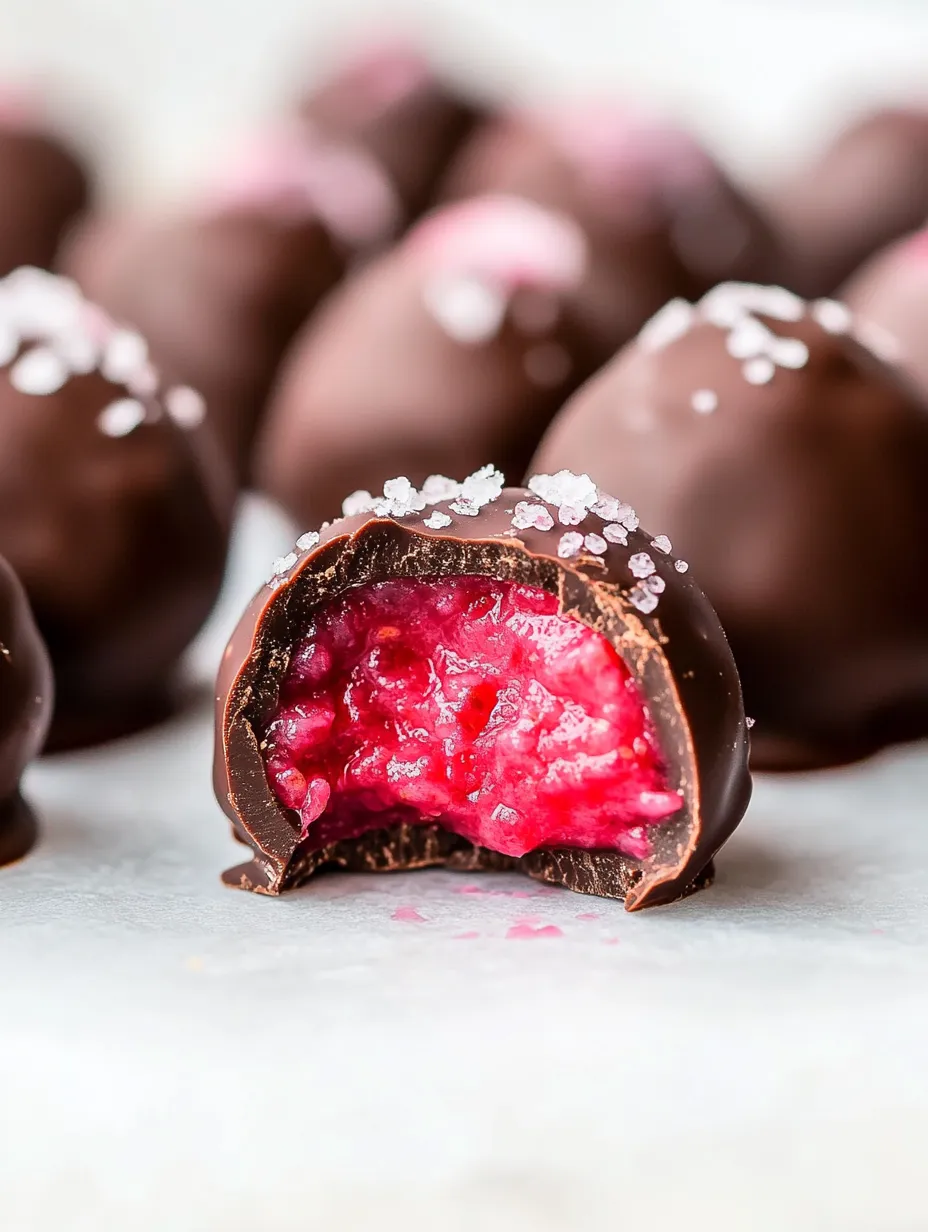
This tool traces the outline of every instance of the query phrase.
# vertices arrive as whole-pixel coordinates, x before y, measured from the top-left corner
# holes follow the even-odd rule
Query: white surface
[[[716,887],[672,908],[626,916],[620,905],[543,887],[516,875],[472,877],[437,872],[375,877],[330,876],[278,902],[223,889],[217,874],[240,856],[209,789],[211,715],[207,697],[161,730],[92,754],[50,761],[29,774],[29,794],[44,816],[44,841],[32,858],[0,874],[0,1225],[10,1232],[199,1232],[209,1230],[570,1232],[628,1227],[899,1232],[928,1227],[923,1177],[928,1121],[928,815],[928,752],[909,749],[842,773],[760,782],[750,815],[722,855]],[[243,600],[288,540],[288,529],[253,507],[224,606],[197,651],[202,677]],[[506,938],[525,916],[564,935]],[[398,907],[413,907],[423,922],[391,919]]]

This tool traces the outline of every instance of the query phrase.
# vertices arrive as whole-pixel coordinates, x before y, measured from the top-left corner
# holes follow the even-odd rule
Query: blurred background
[[[98,150],[108,191],[117,199],[165,197],[195,177],[198,166],[224,142],[290,97],[351,33],[398,26],[417,34],[442,65],[491,96],[529,98],[572,92],[614,92],[661,103],[686,117],[736,169],[754,178],[771,176],[829,134],[845,116],[882,100],[928,98],[928,7],[920,0],[596,0],[420,0],[399,6],[370,0],[280,0],[256,5],[253,0],[126,0],[1,0],[0,70],[6,78],[39,79],[52,88],[63,124]]]

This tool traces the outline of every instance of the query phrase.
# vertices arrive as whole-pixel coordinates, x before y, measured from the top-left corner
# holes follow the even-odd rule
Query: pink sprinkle
[[[476,931],[467,931],[456,935],[451,939],[460,940],[469,940],[476,939],[481,935]]]
[[[454,892],[459,894],[468,895],[486,895],[491,892],[480,886],[472,884],[469,884],[464,886],[455,888]]]
[[[522,287],[533,287],[553,291],[573,290],[583,277],[588,257],[586,240],[578,225],[570,218],[515,197],[492,195],[477,198],[438,210],[412,231],[408,242],[411,249],[422,254],[432,267],[445,272],[464,272],[473,277],[489,280],[507,291]]]
[[[403,922],[418,923],[427,921],[414,907],[408,906],[401,906],[394,911],[391,917],[392,921]]]
[[[535,927],[527,923],[519,923],[507,930],[506,939],[533,939],[541,937],[559,937],[563,936],[562,930],[556,926],[551,925]]]
[[[596,912],[585,912],[577,915],[575,919],[582,920],[596,920],[600,918],[600,914]]]

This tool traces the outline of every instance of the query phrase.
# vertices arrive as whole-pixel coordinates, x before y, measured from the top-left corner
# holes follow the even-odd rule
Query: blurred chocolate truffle
[[[924,394],[928,395],[928,229],[907,237],[879,253],[853,276],[841,291],[842,298],[855,313],[865,329],[875,336],[877,331],[885,338],[884,347],[894,349],[899,363],[910,375]]]
[[[102,740],[143,724],[164,711],[177,661],[205,620],[218,593],[224,566],[231,511],[197,447],[195,429],[203,415],[202,399],[186,386],[160,388],[143,339],[135,331],[119,328],[81,296],[75,284],[37,270],[21,268],[0,282],[0,547],[21,578],[52,659],[58,697],[51,741],[56,747]]]
[[[46,126],[39,105],[32,99],[0,90],[0,277],[23,264],[45,267],[52,265],[64,232],[87,203],[89,188],[84,169],[74,153]]]
[[[775,217],[791,255],[791,285],[807,296],[829,295],[879,249],[922,225],[928,217],[928,109],[887,108],[873,113],[850,125],[817,157],[801,168],[776,195]]]
[[[489,121],[466,143],[448,173],[442,191],[444,198],[458,199],[487,191],[519,195],[576,218],[587,235],[592,253],[580,299],[581,317],[603,361],[636,332],[646,320],[674,295],[697,296],[721,279],[769,279],[778,271],[779,250],[770,229],[758,211],[691,134],[679,126],[627,107],[575,105],[558,110],[510,113]]]
[[[416,217],[428,203],[440,175],[477,118],[473,106],[435,73],[425,56],[413,45],[390,39],[359,51],[303,98],[299,115],[319,141],[369,156],[391,186],[404,221]]]
[[[430,474],[477,466],[491,456],[508,476],[521,474],[546,426],[567,395],[593,368],[570,321],[568,302],[583,279],[589,254],[577,223],[520,199],[482,198],[438,211],[424,220],[396,248],[347,279],[297,341],[273,399],[256,450],[257,483],[305,524],[338,516],[344,494],[355,489],[377,490],[398,471],[418,485]]]
[[[304,176],[305,168],[316,164],[300,134],[285,130],[257,141],[212,184],[199,209],[163,221],[91,219],[72,240],[62,258],[61,269],[76,279],[86,294],[115,317],[136,327],[148,340],[153,358],[166,382],[190,385],[205,396],[209,427],[239,475],[246,471],[252,439],[278,364],[293,335],[343,273],[345,257],[340,244],[319,210],[313,173]],[[354,216],[345,226],[365,228],[365,221]]]
[[[32,812],[20,794],[19,785],[23,771],[42,746],[48,729],[53,699],[52,675],[47,651],[37,628],[23,588],[9,564],[0,556],[0,865],[19,858],[29,849],[35,839],[36,827]]]
[[[645,524],[667,531],[664,547],[685,559],[718,612],[741,672],[747,711],[754,719],[752,763],[756,768],[793,769],[860,758],[890,742],[928,733],[928,408],[905,377],[867,348],[879,341],[837,301],[806,302],[782,288],[722,284],[694,306],[678,300],[664,309],[620,355],[569,402],[548,433],[533,463],[534,468],[586,470],[598,484],[623,493]]]
[[[672,901],[712,880],[712,857],[741,819],[750,797],[747,732],[737,672],[717,617],[694,581],[636,522],[633,511],[580,475],[534,476],[528,489],[503,489],[503,474],[487,465],[460,483],[435,475],[418,491],[402,476],[386,481],[382,495],[355,502],[352,514],[300,538],[244,613],[226,651],[217,684],[215,791],[238,839],[253,849],[249,862],[225,874],[228,884],[272,895],[291,889],[327,867],[385,871],[440,865],[467,871],[510,868],[585,893],[624,899],[628,910]]]

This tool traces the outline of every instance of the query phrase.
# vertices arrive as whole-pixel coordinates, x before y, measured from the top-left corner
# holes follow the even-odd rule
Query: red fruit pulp
[[[405,822],[435,823],[499,853],[518,856],[542,846],[614,849],[640,858],[650,851],[648,831],[680,810],[680,794],[670,790],[646,705],[623,660],[603,636],[577,620],[557,614],[557,598],[543,590],[477,575],[431,579],[397,579],[358,587],[320,611],[294,651],[281,688],[280,706],[266,734],[266,768],[276,799],[301,815],[303,837],[315,848],[374,829]]]

